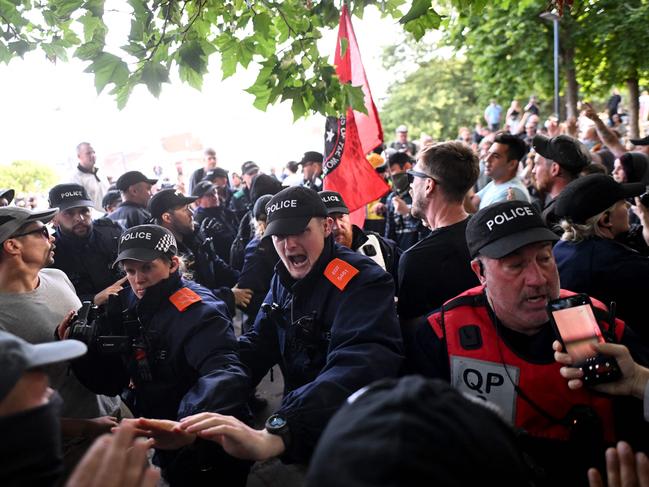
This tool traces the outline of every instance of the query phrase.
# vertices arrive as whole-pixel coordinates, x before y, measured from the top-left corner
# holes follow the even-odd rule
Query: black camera
[[[91,349],[104,354],[127,353],[138,347],[141,335],[140,323],[137,317],[121,309],[121,302],[118,296],[111,296],[102,310],[89,301],[84,301],[70,326],[70,334],[69,338],[81,341]]]

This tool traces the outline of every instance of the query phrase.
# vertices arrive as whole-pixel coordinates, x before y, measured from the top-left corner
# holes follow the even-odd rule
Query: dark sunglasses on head
[[[50,233],[49,235],[48,227],[45,226],[26,232],[18,234],[15,234],[8,238],[17,238],[33,234],[41,233],[40,234],[47,239],[49,239]]]

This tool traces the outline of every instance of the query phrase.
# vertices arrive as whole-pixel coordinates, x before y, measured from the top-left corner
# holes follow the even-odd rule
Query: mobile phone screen
[[[566,348],[567,352],[576,363],[580,362],[598,354],[592,349],[591,344],[601,343],[605,342],[590,305],[585,304],[581,305],[552,311],[553,317]]]

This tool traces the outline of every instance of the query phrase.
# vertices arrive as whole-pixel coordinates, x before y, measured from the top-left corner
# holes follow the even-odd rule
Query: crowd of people
[[[124,172],[111,186],[98,171],[91,143],[78,144],[78,170],[48,191],[49,209],[13,206],[14,189],[0,190],[0,422],[2,434],[1,485],[157,485],[161,475],[167,485],[245,486],[253,463],[276,458],[305,467],[305,486],[470,485],[486,481],[506,485],[584,485],[649,486],[649,377],[649,331],[643,303],[649,289],[649,137],[626,141],[586,104],[583,115],[593,124],[579,135],[576,124],[540,123],[537,101],[533,97],[525,108],[511,104],[506,130],[500,130],[501,107],[494,100],[484,113],[488,128],[461,132],[458,140],[415,144],[402,124],[395,141],[367,155],[367,163],[390,184],[390,192],[365,206],[365,224],[355,225],[343,194],[323,189],[322,154],[312,151],[287,164],[283,177],[264,173],[254,161],[242,162],[238,189],[212,149],[204,151],[204,165],[190,176],[186,194],[138,171]],[[589,385],[592,375],[558,336],[549,311],[550,303],[579,294],[591,303],[599,338],[590,350],[618,363],[618,374],[605,384]],[[283,398],[260,430],[252,426],[253,413],[260,410],[255,388],[276,365],[284,380]]]

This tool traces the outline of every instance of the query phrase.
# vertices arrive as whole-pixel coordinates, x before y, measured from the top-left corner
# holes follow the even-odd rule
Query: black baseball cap
[[[483,255],[490,258],[499,259],[528,244],[540,242],[554,242],[558,240],[558,236],[545,225],[541,216],[531,204],[520,201],[509,201],[490,205],[484,208],[470,218],[466,230],[466,238],[471,258]]]
[[[52,220],[59,210],[56,208],[40,211],[34,211],[24,208],[12,206],[0,207],[0,243],[4,242],[22,226],[28,223],[39,221],[45,224]]]
[[[123,174],[117,179],[116,184],[116,188],[122,191],[127,191],[129,187],[135,184],[142,182],[147,182],[152,185],[156,184],[158,180],[156,179],[151,179],[147,178],[144,174],[138,171],[130,171]]]
[[[112,266],[123,260],[133,260],[149,262],[161,257],[177,255],[177,245],[174,235],[168,230],[160,226],[147,224],[132,227],[124,232],[119,239],[117,258]]]
[[[80,341],[71,339],[39,344],[31,344],[13,334],[0,330],[0,402],[10,392],[25,372],[48,365],[74,359],[86,353],[87,349],[86,345]]]
[[[253,207],[253,215],[256,220],[262,220],[266,221],[267,217],[266,206],[271,199],[272,199],[273,195],[267,194],[259,197],[256,201]]]
[[[323,154],[315,151],[308,151],[304,153],[304,154],[299,164],[303,166],[308,165],[313,163],[317,163],[322,164],[323,162]]]
[[[162,214],[168,211],[188,204],[193,202],[198,198],[194,196],[190,197],[184,196],[181,192],[175,189],[163,189],[152,196],[148,204],[149,211],[154,218],[160,218]]]
[[[265,230],[264,237],[275,235],[295,235],[303,232],[313,217],[327,217],[327,210],[318,193],[311,189],[305,187],[298,186],[286,188],[275,195],[266,205],[267,219],[268,225]]]
[[[634,145],[638,146],[640,145],[644,146],[645,145],[649,145],[649,135],[648,135],[643,138],[635,139],[630,139],[630,142]]]
[[[485,401],[469,398],[444,381],[427,379],[420,376],[407,376],[400,379],[385,379],[372,384],[352,396],[334,415],[323,432],[312,457],[305,485],[311,487],[343,486],[348,487],[455,486],[474,486],[487,482],[509,487],[531,485],[531,472],[527,465],[514,431]]]
[[[201,197],[217,188],[216,186],[208,180],[203,180],[195,185],[192,192],[192,196],[196,199]]]
[[[241,174],[243,175],[255,173],[259,171],[259,167],[255,162],[251,161],[247,161],[242,164],[241,169]]]
[[[12,189],[6,189],[2,188],[4,189],[0,189],[0,198],[3,198],[7,200],[7,203],[11,203],[15,195],[15,191]]]
[[[349,214],[349,210],[342,197],[338,192],[330,191],[321,191],[317,194],[319,194],[321,198],[327,209],[328,214],[330,215],[333,213],[340,213]]]
[[[561,192],[557,198],[554,207],[554,214],[562,218],[566,218],[575,223],[585,223],[589,218],[598,214],[613,206],[616,202],[643,194],[647,186],[641,182],[620,184],[607,175],[601,174],[593,174],[578,178],[567,185]]]
[[[220,177],[224,178],[228,178],[228,171],[222,168],[218,167],[217,168],[211,169],[206,173],[202,181],[206,181],[213,182],[214,179]]]
[[[49,192],[49,202],[50,208],[54,208],[58,207],[60,211],[62,211],[73,208],[84,207],[94,208],[94,202],[90,200],[90,199],[85,188],[78,184],[60,184],[53,187]]]
[[[105,208],[108,206],[113,205],[118,202],[122,203],[121,193],[117,190],[109,190],[104,196],[102,200],[102,207]]]
[[[553,161],[575,174],[580,172],[586,166],[590,163],[592,159],[590,154],[585,145],[575,138],[565,135],[561,135],[551,138],[541,135],[536,135],[533,139],[532,145],[535,151],[542,156]]]

